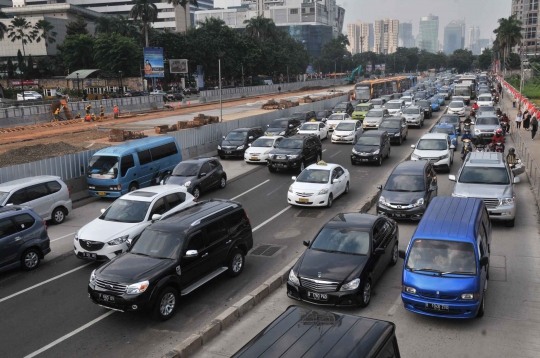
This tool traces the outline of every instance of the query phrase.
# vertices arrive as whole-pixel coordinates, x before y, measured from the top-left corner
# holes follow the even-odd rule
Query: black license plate
[[[370,160],[368,159],[360,159],[361,162],[367,162]]]
[[[406,214],[392,214],[393,217],[396,217],[401,218],[406,217]]]
[[[110,295],[102,294],[100,293],[98,297],[99,300],[105,302],[110,302],[114,303],[115,301],[115,297]]]
[[[328,301],[328,294],[317,293],[311,292],[307,292],[307,297],[314,300],[323,301]]]
[[[225,154],[230,154],[233,152],[231,151],[225,151]]]
[[[431,310],[447,312],[449,311],[449,306],[447,305],[438,304],[430,303],[425,303],[425,308]]]
[[[83,258],[93,259],[97,259],[97,254],[93,253],[85,252],[81,253],[83,254]]]
[[[285,164],[279,163],[275,165],[279,168],[285,168],[288,166]]]

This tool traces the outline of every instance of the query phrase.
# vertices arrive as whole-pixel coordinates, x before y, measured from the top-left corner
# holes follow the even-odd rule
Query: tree
[[[38,20],[34,26],[37,34],[36,41],[38,43],[43,39],[46,47],[57,41],[56,40],[57,32],[53,31],[54,27],[49,21],[42,19]]]
[[[522,37],[521,30],[522,22],[517,19],[516,15],[511,15],[508,19],[502,18],[498,20],[499,25],[498,28],[493,31],[496,35],[496,39],[497,47],[501,49],[503,53],[503,62],[505,65],[505,72],[506,70],[506,61],[511,48],[515,46],[521,41]]]
[[[25,18],[15,17],[11,22],[8,28],[9,31],[8,38],[10,38],[12,42],[21,41],[23,50],[23,56],[25,56],[25,45],[31,43],[35,40],[37,36],[37,32]]]
[[[5,36],[5,35],[8,31],[8,28],[4,23],[0,22],[0,40],[3,40]],[[5,14],[0,10],[0,18],[6,18]]]
[[[101,34],[96,37],[93,48],[94,58],[94,63],[98,68],[116,73],[121,70],[125,76],[131,76],[135,77],[139,75],[139,66],[143,61],[141,49],[134,40],[116,33],[109,35]]]
[[[81,69],[91,69],[94,67],[93,56],[94,38],[87,34],[75,35],[67,36],[63,44],[58,45],[58,56],[61,60],[63,66],[72,72]]]
[[[136,21],[140,19],[143,23],[143,28],[142,28],[145,38],[145,46],[149,48],[148,31],[149,24],[157,21],[158,10],[155,4],[150,1],[152,0],[132,0],[134,4],[130,12],[130,16]]]
[[[190,22],[188,25],[188,19],[187,15],[188,11],[187,10],[188,6],[193,5],[198,8],[199,7],[198,2],[197,0],[168,0],[169,5],[170,4],[172,3],[174,7],[178,6],[179,4],[184,10],[186,28],[186,32],[189,28],[190,26]]]
[[[462,49],[458,49],[449,57],[448,61],[448,65],[453,68],[456,68],[459,73],[462,73],[470,70],[473,62],[473,55],[471,51]]]
[[[66,34],[67,36],[74,35],[87,35],[88,33],[87,27],[87,23],[82,17],[78,17],[76,21],[72,21],[66,24]]]
[[[266,40],[266,39],[275,37],[277,29],[275,24],[273,20],[265,17],[261,15],[247,20],[243,22],[246,25],[245,29],[244,34],[251,39],[261,42]]]
[[[335,69],[340,70],[343,62],[350,54],[346,47],[350,45],[347,35],[339,34],[338,37],[329,41],[323,45],[322,50],[321,57],[317,58],[314,63],[315,68],[324,72],[334,72]]]

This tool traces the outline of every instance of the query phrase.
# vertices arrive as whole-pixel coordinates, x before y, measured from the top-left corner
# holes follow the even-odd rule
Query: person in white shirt
[[[521,113],[519,110],[518,112],[515,119],[516,124],[516,128],[519,130],[520,129],[523,118]]]

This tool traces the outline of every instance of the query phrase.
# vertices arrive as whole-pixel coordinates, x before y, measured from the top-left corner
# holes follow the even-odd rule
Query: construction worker
[[[60,111],[60,107],[58,107],[54,112],[54,119],[55,121],[59,121],[60,120],[59,115]]]
[[[93,106],[89,103],[85,108],[86,112],[86,114],[90,114],[90,111],[92,107]]]
[[[87,122],[91,122],[92,120],[91,116],[88,112],[85,117],[85,121]]]
[[[103,121],[104,117],[104,110],[103,105],[100,105],[100,119],[98,120]]]
[[[91,116],[91,120],[93,121],[97,121],[97,119],[94,113],[92,113]]]
[[[117,106],[118,105],[114,105],[114,110],[113,108],[114,114],[114,119],[118,119],[119,117],[119,112],[120,112]]]
[[[81,114],[79,113],[78,112],[75,118],[78,119],[82,118],[81,117]]]

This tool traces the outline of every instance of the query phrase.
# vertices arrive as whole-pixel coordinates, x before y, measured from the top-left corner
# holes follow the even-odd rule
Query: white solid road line
[[[67,339],[73,336],[87,328],[116,312],[114,311],[109,311],[86,324],[67,334],[49,344],[38,350],[24,357],[25,358],[31,358],[36,356],[58,344]]]
[[[95,262],[91,262],[86,264],[85,264],[76,268],[59,275],[32,286],[20,291],[13,294],[0,299],[0,303],[26,292],[43,285],[47,283],[55,280],[69,274],[79,270],[94,263]]]
[[[324,152],[328,149],[324,149],[324,150],[321,151]]]
[[[50,242],[54,242],[61,239],[65,238],[72,235],[76,234],[76,232],[75,232],[68,234],[58,238],[51,240],[50,241]]]
[[[282,214],[286,211],[290,209],[292,207],[290,206],[287,207],[279,212],[275,215],[271,217],[259,225],[252,229],[252,232],[254,232],[258,230],[260,228],[268,223]]]
[[[342,152],[342,150],[339,151],[334,154],[329,157],[332,158],[338,154]]]
[[[270,181],[271,180],[266,180],[258,185],[242,193],[228,200],[234,200],[248,193],[257,188]]]

